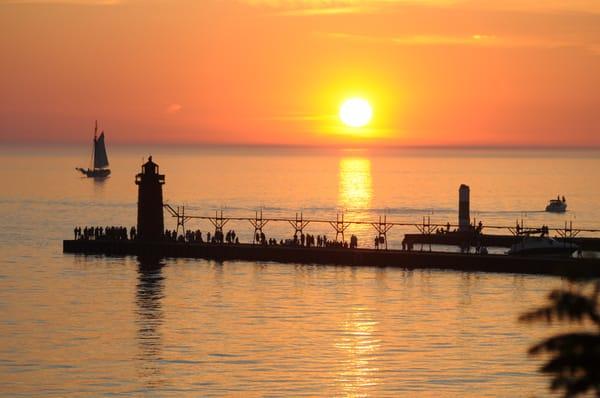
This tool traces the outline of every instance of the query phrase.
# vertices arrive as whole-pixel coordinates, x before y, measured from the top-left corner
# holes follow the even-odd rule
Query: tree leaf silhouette
[[[533,346],[529,350],[529,355],[538,355],[544,353],[550,353],[550,359],[540,368],[541,372],[553,375],[550,386],[551,390],[564,390],[564,397],[570,397],[590,391],[594,392],[596,396],[600,396],[600,315],[598,305],[598,296],[600,289],[600,282],[597,282],[592,292],[587,294],[582,289],[586,286],[581,283],[579,291],[565,290],[553,290],[548,297],[549,305],[528,312],[520,316],[519,320],[523,322],[544,321],[548,323],[559,321],[577,322],[582,323],[587,320],[591,321],[593,330],[574,333],[562,334],[548,338]]]

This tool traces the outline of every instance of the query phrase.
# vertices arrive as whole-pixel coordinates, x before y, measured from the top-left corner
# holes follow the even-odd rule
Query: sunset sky
[[[59,0],[0,1],[0,143],[89,143],[96,118],[110,143],[203,143],[337,145],[487,145],[600,146],[600,0],[414,0]],[[374,109],[372,123],[360,128],[344,127],[337,114],[341,103],[352,96],[366,99]]]

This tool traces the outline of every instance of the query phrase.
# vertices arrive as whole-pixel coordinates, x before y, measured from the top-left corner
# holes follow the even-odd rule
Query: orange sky
[[[478,1],[440,0],[249,0],[0,0],[0,143],[63,142],[89,142],[96,117],[112,143],[192,143],[388,145],[512,145],[600,146],[600,2],[596,0],[485,0]],[[351,96],[361,96],[371,102],[375,113],[372,123],[357,134],[341,125],[336,113],[341,102]]]

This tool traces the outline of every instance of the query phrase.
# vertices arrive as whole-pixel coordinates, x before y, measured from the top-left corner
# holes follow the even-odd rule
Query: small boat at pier
[[[562,200],[559,196],[557,199],[551,199],[545,209],[546,212],[560,213],[564,213],[567,209],[567,205],[565,197],[563,195]]]
[[[92,157],[92,168],[75,168],[86,176],[92,178],[105,178],[109,176],[111,172],[108,167],[109,165],[105,144],[104,132],[103,130],[99,137],[97,134],[98,128],[97,120],[95,124]]]
[[[580,249],[576,244],[569,242],[560,242],[552,238],[545,236],[524,236],[521,241],[512,245],[507,254],[509,255],[524,256],[547,257],[558,257],[565,258],[572,257],[573,253]]]

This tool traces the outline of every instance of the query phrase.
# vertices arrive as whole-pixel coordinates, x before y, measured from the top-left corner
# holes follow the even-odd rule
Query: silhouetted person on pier
[[[480,220],[476,229],[476,233],[479,234],[482,232],[483,226],[482,222]]]
[[[350,241],[350,248],[357,248],[358,244],[358,240],[357,236],[353,235],[352,234]]]
[[[379,249],[379,238],[377,235],[374,239],[374,243],[375,249]]]

